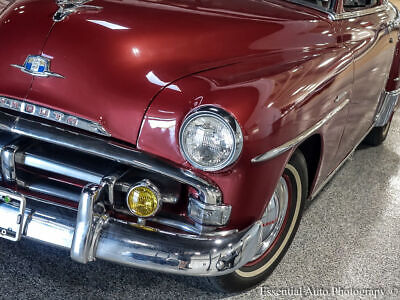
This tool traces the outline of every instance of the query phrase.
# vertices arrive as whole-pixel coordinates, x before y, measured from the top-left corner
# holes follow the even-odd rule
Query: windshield
[[[288,1],[293,2],[303,4],[307,6],[314,7],[320,10],[329,11],[333,11],[334,9],[335,0],[290,0]]]

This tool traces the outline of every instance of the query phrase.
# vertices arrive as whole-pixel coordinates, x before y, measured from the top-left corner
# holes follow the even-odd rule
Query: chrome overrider
[[[70,249],[72,259],[81,263],[86,263],[98,259],[135,267],[157,271],[177,274],[201,276],[213,276],[226,274],[240,268],[254,257],[261,241],[262,225],[261,220],[255,223],[247,229],[224,236],[211,236],[207,237],[173,234],[114,219],[105,214],[101,199],[104,188],[99,185],[89,185],[83,189],[77,215],[73,210],[52,206],[46,206],[34,201],[28,202],[24,214],[22,236],[29,239],[68,249]],[[18,208],[3,201],[0,205],[0,218],[15,213]]]

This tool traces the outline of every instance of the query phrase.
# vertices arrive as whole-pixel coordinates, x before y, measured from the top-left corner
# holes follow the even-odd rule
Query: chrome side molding
[[[348,105],[350,101],[347,97],[344,101],[321,120],[313,126],[295,138],[287,142],[286,143],[271,150],[252,159],[252,163],[256,163],[268,160],[273,158],[291,149],[299,144],[305,140],[313,134],[324,125],[331,119],[347,105]],[[384,92],[382,96],[383,100],[381,105],[375,118],[375,127],[380,127],[386,125],[389,121],[396,106],[400,95],[400,89],[389,92]],[[339,95],[338,98],[343,98],[343,95]],[[340,99],[337,101],[340,102]]]
[[[298,145],[312,135],[330,120],[339,112],[346,106],[350,103],[350,99],[346,98],[343,102],[330,112],[322,119],[310,128],[302,133],[298,136],[282,145],[275,148],[267,152],[256,157],[251,160],[252,163],[257,163],[265,161],[274,158]]]
[[[382,97],[383,99],[382,104],[376,116],[375,123],[375,127],[381,127],[387,124],[389,121],[398,102],[398,99],[400,95],[400,89],[394,91],[388,92],[384,92]]]

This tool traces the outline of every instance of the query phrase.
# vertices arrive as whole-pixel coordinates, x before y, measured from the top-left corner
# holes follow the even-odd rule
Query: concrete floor
[[[400,113],[394,119],[388,139],[383,146],[372,148],[361,147],[355,154],[353,160],[348,161],[316,199],[311,203],[305,213],[297,235],[288,253],[272,275],[264,284],[264,293],[270,287],[276,288],[273,292],[299,293],[300,287],[304,296],[309,296],[312,288],[315,294],[329,294],[327,298],[332,298],[338,296],[331,291],[333,287],[348,289],[352,288],[377,289],[378,298],[400,299]],[[27,241],[23,241],[17,244],[2,240],[0,244],[0,299],[63,299],[108,299],[161,298],[165,299],[182,298],[229,298],[225,295],[204,292],[195,279],[156,273],[122,267],[103,262],[81,265],[70,261],[67,251],[50,248]],[[229,295],[234,299],[263,299],[261,286],[241,295]]]

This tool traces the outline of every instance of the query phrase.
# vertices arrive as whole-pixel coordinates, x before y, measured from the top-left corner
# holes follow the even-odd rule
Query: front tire
[[[250,289],[266,279],[273,271],[285,254],[289,247],[297,231],[302,214],[304,203],[307,196],[308,186],[308,175],[306,162],[304,156],[300,151],[296,151],[286,166],[283,174],[279,181],[273,196],[269,202],[262,218],[263,224],[263,241],[260,245],[260,250],[250,263],[230,274],[216,277],[207,278],[208,282],[215,289],[222,292],[238,292]]]
[[[391,123],[390,119],[389,122],[385,125],[381,127],[374,127],[366,137],[364,140],[365,143],[372,146],[378,146],[382,144],[386,139],[390,128]]]

